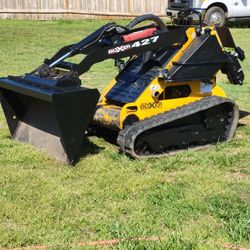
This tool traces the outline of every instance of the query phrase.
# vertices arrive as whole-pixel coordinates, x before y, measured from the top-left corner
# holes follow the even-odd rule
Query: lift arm
[[[79,76],[89,70],[96,63],[109,59],[113,59],[117,60],[123,58],[141,54],[148,51],[155,51],[161,48],[167,50],[176,47],[180,47],[187,42],[186,30],[190,27],[186,25],[173,26],[169,30],[160,18],[152,14],[148,14],[138,17],[129,23],[126,27],[118,25],[115,23],[109,23],[103,26],[76,44],[66,46],[61,49],[50,59],[45,59],[44,64],[30,74],[46,79],[51,79],[56,80],[55,86],[74,85],[80,85]],[[244,52],[235,46],[228,27],[221,31],[216,29],[221,39],[222,44],[235,49],[237,56],[224,52],[219,60],[212,62],[221,65],[222,72],[228,75],[230,81],[234,84],[242,84],[244,75],[237,73],[241,67],[238,62],[238,58],[244,60]],[[78,64],[67,61],[66,60],[74,56],[81,54],[85,56]],[[196,37],[202,37],[202,23],[200,18],[199,26],[196,27]],[[144,21],[153,21],[153,24],[137,28],[133,27]],[[181,13],[182,17],[191,15],[193,13],[197,13],[197,11],[191,9]],[[204,32],[208,38],[212,29],[207,28]],[[178,66],[188,66],[188,63],[182,64]],[[226,44],[222,40],[227,40]],[[151,59],[154,59],[153,54]],[[196,63],[201,63],[197,61]]]
[[[50,59],[45,59],[44,65],[38,69],[39,76],[46,77],[51,73],[50,69],[59,68],[76,72],[79,76],[90,69],[92,65],[107,59],[118,59],[140,54],[147,51],[151,51],[160,48],[168,48],[174,45],[178,45],[182,46],[186,41],[186,27],[179,27],[173,30],[168,30],[167,28],[161,19],[151,14],[141,16],[135,19],[126,27],[120,26],[113,23],[109,23],[103,26],[79,42],[78,43],[66,46],[61,49]],[[84,59],[78,64],[68,62],[65,60],[79,54],[85,55]],[[148,20],[152,20],[157,24],[154,24],[134,29],[131,29],[139,23]]]

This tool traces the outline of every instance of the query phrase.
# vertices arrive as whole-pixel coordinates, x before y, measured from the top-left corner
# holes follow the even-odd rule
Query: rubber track
[[[235,102],[227,98],[220,97],[216,96],[211,96],[209,97],[205,97],[200,100],[191,103],[163,113],[157,115],[138,122],[120,131],[119,136],[118,134],[117,142],[120,147],[121,151],[128,154],[134,158],[155,157],[171,154],[171,155],[186,149],[172,151],[169,153],[158,154],[144,155],[137,155],[134,150],[134,144],[138,136],[146,131],[151,129],[188,116],[194,114],[198,112],[203,111],[216,106],[227,103],[233,106],[233,114],[232,119],[227,127],[226,134],[226,141],[230,140],[233,136],[235,131],[238,124],[239,116],[239,111],[238,107]],[[204,148],[208,146],[208,144],[202,146],[192,147],[192,149],[200,149]]]

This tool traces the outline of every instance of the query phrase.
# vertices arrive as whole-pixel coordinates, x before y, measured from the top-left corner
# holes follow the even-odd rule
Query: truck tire
[[[220,7],[214,6],[210,8],[206,12],[204,20],[207,25],[211,26],[215,25],[214,26],[220,27],[225,25],[224,24],[226,23],[226,14],[224,10]]]

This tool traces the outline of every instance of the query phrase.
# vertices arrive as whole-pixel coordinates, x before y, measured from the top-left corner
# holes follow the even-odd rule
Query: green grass
[[[172,157],[146,160],[133,160],[118,153],[118,148],[98,138],[91,138],[93,154],[86,154],[74,168],[59,163],[33,147],[10,139],[5,119],[1,110],[0,117],[0,247],[5,248],[42,244],[51,245],[61,245],[57,249],[68,248],[78,242],[95,240],[144,236],[159,236],[164,238],[159,242],[132,242],[126,241],[114,247],[116,249],[223,249],[223,244],[228,243],[250,247],[250,125],[249,115],[241,120],[234,139],[228,143],[223,143],[207,150],[197,152],[187,151]],[[0,75],[4,76],[9,74],[16,75],[31,71],[62,46],[77,41],[106,22],[101,20],[67,21],[26,21],[0,20]],[[243,64],[246,75],[245,85],[240,87],[227,84],[227,79],[220,74],[218,81],[232,99],[236,100],[241,110],[250,111],[250,69],[250,29],[234,28],[232,32],[238,45],[245,49],[247,58]],[[84,86],[96,86],[101,90],[116,73],[112,60],[93,67],[83,78]]]

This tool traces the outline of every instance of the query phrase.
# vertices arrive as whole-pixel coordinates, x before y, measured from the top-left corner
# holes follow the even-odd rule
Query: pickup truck
[[[233,21],[239,19],[250,19],[250,0],[168,0],[167,15],[175,16],[177,12],[185,8],[193,8],[201,11],[204,15],[204,22],[209,25],[222,26],[226,23],[227,20]]]

